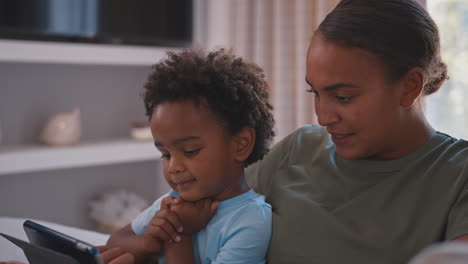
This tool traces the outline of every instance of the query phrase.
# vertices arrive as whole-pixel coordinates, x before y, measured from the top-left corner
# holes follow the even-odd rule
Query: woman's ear
[[[424,72],[420,67],[415,67],[409,71],[405,74],[403,85],[404,85],[403,90],[400,101],[400,105],[406,108],[410,108],[414,105],[421,94],[423,90],[424,84]]]
[[[243,162],[248,158],[252,151],[255,144],[256,133],[254,128],[250,127],[251,126],[247,126],[243,128],[242,128],[240,132],[239,132],[233,136],[233,156],[236,161],[244,163]]]

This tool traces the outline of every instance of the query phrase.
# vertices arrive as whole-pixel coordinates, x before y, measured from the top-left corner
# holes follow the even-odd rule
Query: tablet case
[[[2,233],[0,233],[0,236],[2,236],[8,240],[22,249],[24,253],[30,264],[45,264],[43,263],[52,264],[79,264],[79,262],[71,257],[51,250],[46,248],[40,247],[24,241],[10,236]]]

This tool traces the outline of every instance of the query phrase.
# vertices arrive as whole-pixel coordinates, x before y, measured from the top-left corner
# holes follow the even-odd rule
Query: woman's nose
[[[321,101],[315,102],[315,107],[318,123],[322,126],[329,126],[339,121],[341,119],[340,118],[333,106],[329,103],[325,102]]]

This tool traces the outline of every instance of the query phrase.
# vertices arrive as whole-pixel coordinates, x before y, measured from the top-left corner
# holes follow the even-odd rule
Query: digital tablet
[[[4,237],[15,245],[22,249],[29,263],[30,264],[81,264],[77,260],[67,255],[42,247],[33,244],[2,233],[0,233],[0,236]],[[11,263],[9,262],[0,262],[1,263]]]
[[[46,248],[69,256],[75,259],[80,263],[93,264],[103,264],[103,262],[99,255],[99,250],[94,246],[62,233],[29,220],[27,220],[23,223],[23,227],[28,238],[31,244]]]

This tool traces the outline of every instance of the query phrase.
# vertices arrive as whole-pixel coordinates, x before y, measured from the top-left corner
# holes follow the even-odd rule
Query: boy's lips
[[[185,180],[174,182],[175,185],[179,188],[183,188],[187,187],[191,184],[195,182],[197,180],[194,178],[186,180]]]

